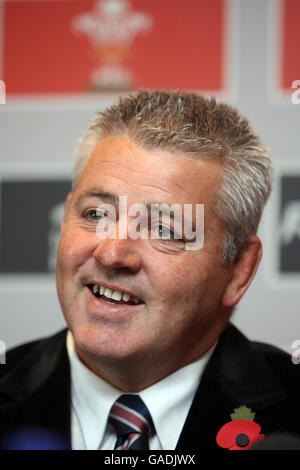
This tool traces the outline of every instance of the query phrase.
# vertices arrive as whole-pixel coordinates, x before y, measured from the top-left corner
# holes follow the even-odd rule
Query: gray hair
[[[193,157],[212,156],[220,163],[222,170],[222,182],[219,188],[216,209],[219,216],[225,223],[226,235],[221,262],[224,266],[229,266],[250,238],[257,232],[263,209],[271,191],[272,181],[272,167],[268,149],[261,144],[259,137],[255,135],[248,122],[236,109],[229,105],[194,93],[158,90],[152,91],[141,90],[137,93],[120,99],[118,103],[112,106],[92,119],[91,124],[84,136],[80,139],[75,152],[75,163],[73,179],[73,191],[90,156],[100,139],[105,136],[121,137],[126,136],[147,150],[158,148]]]

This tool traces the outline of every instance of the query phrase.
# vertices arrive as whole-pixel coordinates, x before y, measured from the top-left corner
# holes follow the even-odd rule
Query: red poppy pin
[[[217,434],[216,441],[219,446],[231,450],[246,450],[259,441],[265,438],[264,434],[260,434],[261,426],[254,421],[255,413],[251,409],[244,405],[234,409],[234,413],[230,415],[232,420],[224,425],[222,427]]]

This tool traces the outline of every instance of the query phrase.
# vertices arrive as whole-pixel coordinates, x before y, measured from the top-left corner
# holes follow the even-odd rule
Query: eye
[[[87,210],[84,214],[84,218],[85,217],[96,222],[102,219],[108,215],[108,212],[98,208],[96,209],[91,209]]]
[[[162,225],[158,225],[155,230],[155,231],[159,238],[169,240],[173,240],[175,239],[175,235],[174,231],[169,228]]]

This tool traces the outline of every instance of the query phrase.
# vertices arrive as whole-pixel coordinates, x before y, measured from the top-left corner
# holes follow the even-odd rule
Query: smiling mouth
[[[110,289],[104,286],[92,284],[86,285],[92,293],[97,299],[101,299],[109,303],[117,304],[122,305],[136,305],[145,303],[138,298],[123,292],[115,290]]]

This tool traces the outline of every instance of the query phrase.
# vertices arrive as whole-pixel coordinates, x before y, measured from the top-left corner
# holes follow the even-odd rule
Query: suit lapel
[[[277,380],[264,356],[255,344],[247,340],[233,325],[229,324],[221,336],[214,352],[208,363],[197,391],[177,445],[176,450],[184,451],[210,449],[220,449],[216,443],[216,436],[219,430],[223,425],[231,420],[230,415],[239,405],[245,405],[256,412],[255,420],[261,427],[263,433],[279,431],[280,425],[269,410],[270,406],[285,398],[285,392]]]
[[[53,337],[38,341],[13,370],[0,380],[1,402],[5,404],[0,405],[0,429],[3,433],[10,429],[21,429],[34,426],[41,430],[49,430],[58,441],[62,448],[71,448],[70,437],[70,370],[65,343],[66,329]]]

